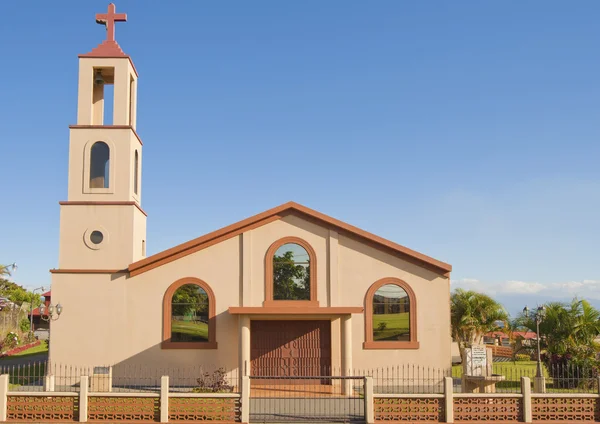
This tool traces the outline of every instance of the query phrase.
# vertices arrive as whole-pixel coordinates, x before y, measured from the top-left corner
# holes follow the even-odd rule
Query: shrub
[[[3,344],[3,350],[9,350],[15,348],[19,343],[19,339],[17,334],[13,332],[9,332],[5,338]]]
[[[228,384],[225,378],[225,370],[222,368],[220,368],[211,374],[207,372],[197,379],[198,387],[194,388],[192,392],[199,393],[217,393],[232,392],[234,388]]]
[[[19,326],[21,332],[25,333],[30,331],[30,322],[28,319],[24,318],[20,321]]]
[[[37,340],[33,332],[28,332],[25,336],[25,343],[32,343],[36,341]]]
[[[515,357],[515,361],[530,361],[531,359],[530,355],[526,354],[516,354]]]
[[[382,322],[379,323],[376,329],[378,331],[383,331],[387,329],[387,323],[382,321]]]

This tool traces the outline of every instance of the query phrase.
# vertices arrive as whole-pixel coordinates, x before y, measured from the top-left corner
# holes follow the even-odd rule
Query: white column
[[[521,389],[523,397],[522,399],[523,405],[523,417],[525,423],[532,423],[532,407],[531,386],[530,377],[521,377]]]
[[[7,419],[7,396],[9,385],[9,374],[4,374],[0,376],[0,421],[5,422]]]
[[[167,423],[169,418],[169,376],[161,376],[160,400],[160,423]]]
[[[240,322],[240,376],[250,375],[250,320],[248,316],[240,315]]]
[[[242,293],[240,306],[252,306],[251,274],[251,231],[248,231],[240,235],[241,239],[242,257]]]
[[[242,376],[241,400],[241,423],[249,423],[250,407],[250,393],[251,389],[250,380],[249,376]]]
[[[114,76],[113,99],[114,103],[113,108],[113,125],[129,125],[129,99],[130,95],[129,84],[130,78],[128,62],[128,61],[120,60],[115,61],[114,70]]]
[[[373,379],[370,375],[365,378],[365,389],[364,387],[365,393],[365,419],[367,424],[371,424],[375,422],[374,400]]]
[[[341,317],[341,358],[342,376],[349,376],[353,375],[352,346],[352,318],[350,314]],[[343,386],[343,393],[347,395],[351,394],[353,384],[352,380],[345,380]]]
[[[352,359],[352,316],[349,314],[341,317],[341,339],[342,347],[341,352],[342,358],[341,362],[342,370],[342,376],[351,375],[353,366]]]
[[[88,405],[89,383],[89,376],[81,376],[80,384],[79,403],[79,422],[88,422]]]
[[[453,381],[452,377],[445,377],[444,382],[445,406],[445,423],[454,423],[453,404],[454,406],[453,391]]]
[[[331,230],[329,231],[328,246],[328,269],[329,273],[328,277],[329,283],[329,288],[328,298],[329,302],[328,306],[340,306],[341,301],[340,298],[339,286],[338,269],[338,255],[339,237],[337,232]]]

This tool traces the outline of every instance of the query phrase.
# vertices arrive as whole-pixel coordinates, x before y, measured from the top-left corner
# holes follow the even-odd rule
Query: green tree
[[[41,304],[41,295],[37,293],[34,294],[21,286],[11,281],[1,278],[0,279],[0,296],[8,299],[15,304],[20,305],[25,302],[32,304],[33,302],[34,308]]]
[[[463,349],[470,346],[482,343],[484,335],[489,332],[501,329],[499,323],[507,323],[509,318],[507,313],[503,306],[487,295],[473,291],[468,291],[461,289],[456,289],[451,296],[451,325],[453,338],[459,345],[461,356],[463,355]]]
[[[569,303],[553,302],[545,305],[545,315],[540,324],[540,332],[539,336],[543,342],[543,347],[546,351],[548,360],[554,357],[567,357],[572,361],[580,363],[594,361],[599,350],[595,340],[600,334],[600,311],[596,310],[587,300],[579,300],[575,298]],[[521,315],[519,319],[523,325],[533,331],[537,331],[534,318]]]
[[[273,265],[274,299],[279,300],[310,300],[310,265],[306,267],[295,262],[293,251],[287,251],[282,255],[273,257]]]
[[[207,312],[208,308],[208,297],[205,291],[200,286],[193,284],[187,284],[178,288],[174,294],[172,300],[172,315],[179,316],[200,315]]]
[[[0,265],[0,279],[3,279],[3,277],[7,277],[12,275],[11,270],[9,270],[13,267],[10,265]]]

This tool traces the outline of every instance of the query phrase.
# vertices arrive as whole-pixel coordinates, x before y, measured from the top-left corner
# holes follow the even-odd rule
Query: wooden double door
[[[317,320],[302,320],[298,321],[251,321],[251,376],[288,377],[304,377],[327,376],[331,375],[331,321]]]

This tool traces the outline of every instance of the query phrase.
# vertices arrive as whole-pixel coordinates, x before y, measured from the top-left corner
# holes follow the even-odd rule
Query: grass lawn
[[[0,358],[0,372],[2,373],[9,374],[9,391],[20,386],[29,385],[40,385],[45,375],[45,369],[46,365],[45,361],[34,362],[24,365],[3,365],[3,361],[21,357],[21,358],[25,358],[29,356],[40,354],[48,352],[48,344],[44,340],[39,345],[10,356]]]
[[[3,359],[11,358],[20,357],[38,354],[43,353],[47,353],[48,351],[48,344],[44,341],[40,341],[42,342],[38,345],[23,351],[7,357],[1,358],[0,359],[0,364]]]
[[[527,376],[531,377],[535,376],[536,370],[536,361],[520,361],[514,362],[497,362],[493,363],[493,373],[503,375],[505,375],[507,379],[512,379],[513,376],[518,379],[522,376]],[[452,375],[456,377],[462,376],[462,365],[454,365],[452,368]],[[549,376],[548,372],[544,366],[542,367],[545,377],[548,378]]]
[[[537,365],[536,361],[520,361],[516,362],[498,362],[493,364],[493,373],[505,376],[505,380],[495,384],[498,392],[510,392],[519,393],[521,385],[520,381],[521,377],[528,377],[533,381],[536,374],[536,369]],[[572,379],[567,378],[561,382],[554,379],[550,376],[546,367],[542,365],[543,374],[546,378],[546,388],[548,393],[597,393],[596,378],[582,378],[579,385]],[[452,377],[457,378],[462,377],[462,365],[454,365],[452,368]],[[565,386],[568,382],[576,384]]]
[[[373,320],[374,340],[398,340],[399,335],[409,335],[409,315],[408,311],[403,313],[391,314],[373,314]],[[377,329],[383,327],[382,331]]]
[[[208,341],[208,324],[201,322],[196,322],[173,320],[171,326],[172,337],[178,333],[187,336],[184,338],[191,338],[190,342],[191,341]]]

